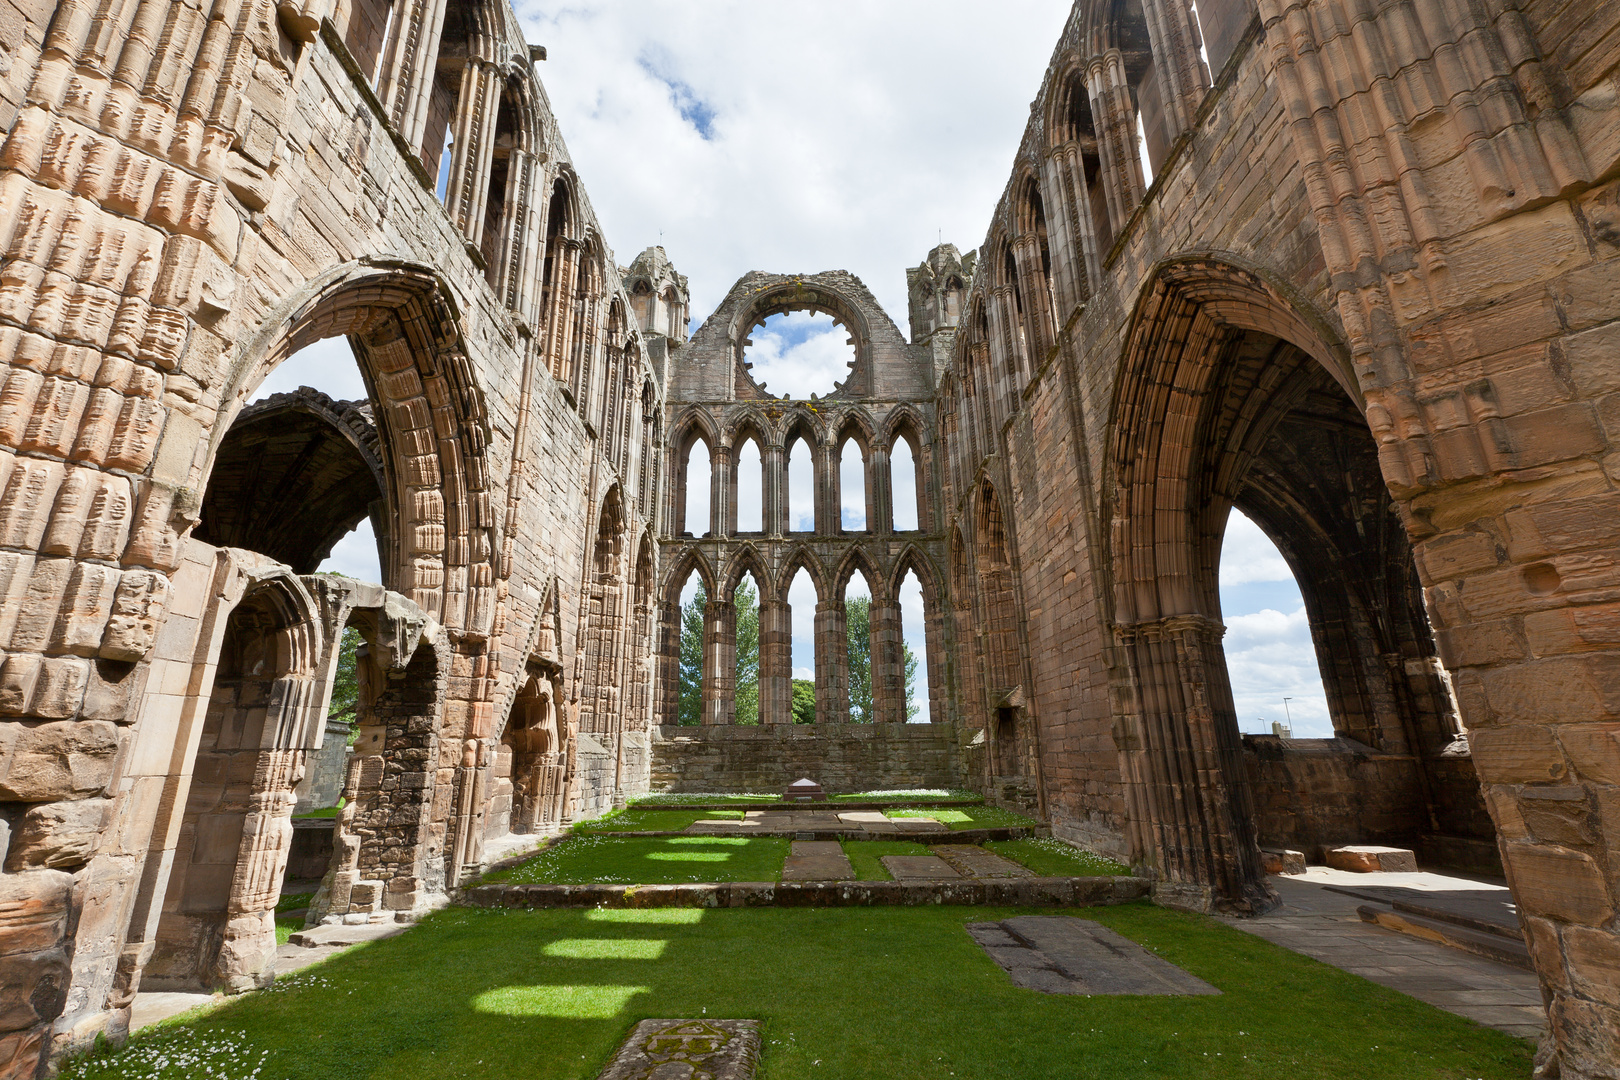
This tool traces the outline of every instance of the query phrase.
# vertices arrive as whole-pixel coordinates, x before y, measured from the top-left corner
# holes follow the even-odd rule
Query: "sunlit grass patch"
[[[545,956],[578,959],[658,959],[663,953],[668,941],[661,939],[627,938],[569,938],[548,943],[543,950]]]
[[[619,838],[597,835],[566,838],[514,867],[486,876],[485,883],[627,884],[679,884],[684,883],[777,880],[790,845],[787,840],[773,838],[684,836],[657,838]]]
[[[471,1003],[477,1012],[513,1017],[541,1017],[565,1019],[604,1019],[617,1016],[635,995],[650,993],[650,988],[641,986],[598,985],[538,985],[534,986],[506,986],[476,995]]]
[[[711,811],[648,809],[631,808],[613,811],[600,818],[577,823],[572,828],[573,834],[578,835],[637,831],[680,832],[702,819],[742,819],[742,811]]]
[[[1112,860],[1077,848],[1053,837],[1009,841],[988,841],[983,846],[999,855],[1020,863],[1041,876],[1059,877],[1124,875],[1130,872],[1128,868]]]

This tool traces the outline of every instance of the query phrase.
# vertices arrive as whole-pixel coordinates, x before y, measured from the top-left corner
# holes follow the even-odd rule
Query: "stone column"
[[[898,603],[894,599],[874,593],[870,608],[870,648],[874,719],[881,723],[900,723],[905,721],[905,691],[902,616]]]
[[[761,600],[759,613],[760,687],[761,724],[792,724],[792,640],[791,607],[785,600]]]
[[[291,813],[296,800],[293,790],[303,773],[303,751],[295,749],[264,749],[257,756],[253,788],[245,815],[216,966],[207,982],[222,985],[232,993],[267,986],[273,977],[276,947],[274,916],[292,840]],[[300,702],[307,696],[307,680],[282,680],[299,684],[288,688]]]
[[[1253,805],[1220,640],[1225,627],[1201,615],[1184,614],[1121,629],[1121,640],[1131,659],[1135,708],[1116,723],[1115,738],[1128,784],[1132,818],[1140,846],[1169,880],[1190,883],[1212,903],[1222,902],[1237,911],[1262,912],[1275,904],[1260,867]]]
[[[828,444],[818,447],[813,457],[815,473],[815,491],[814,532],[824,535],[841,532],[840,464],[837,454],[837,448],[830,439]]]
[[[681,625],[681,611],[679,603],[660,605],[657,633],[657,684],[654,723],[661,725],[673,725],[677,723],[679,706],[679,656]]]
[[[732,474],[731,469],[732,447],[717,444],[712,451],[711,464],[711,483],[710,534],[717,538],[728,536],[735,531],[735,508],[732,497]]]
[[[780,537],[788,531],[788,517],[786,473],[786,454],[782,445],[766,445],[762,450],[763,495],[762,518],[762,530],[771,537]]]
[[[874,446],[869,454],[867,470],[868,510],[868,530],[875,534],[889,534],[894,531],[893,524],[894,520],[890,452],[887,446]]]
[[[824,600],[817,603],[815,622],[816,688],[817,723],[847,723],[849,719],[847,615],[843,600]]]
[[[736,673],[736,616],[734,603],[710,599],[705,607],[703,706],[703,724],[708,725],[729,724],[734,721],[735,704],[734,700]]]
[[[924,586],[925,662],[928,676],[929,710],[930,721],[934,723],[944,722],[951,718],[946,713],[946,671],[945,658],[947,654],[947,611],[930,592],[925,582]]]

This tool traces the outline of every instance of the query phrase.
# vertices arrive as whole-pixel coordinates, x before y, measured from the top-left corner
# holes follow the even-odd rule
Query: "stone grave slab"
[[[1355,872],[1417,872],[1418,868],[1413,850],[1377,845],[1346,845],[1327,849],[1325,861],[1330,868]]]
[[[890,818],[887,822],[901,833],[945,833],[950,831],[947,825],[930,818]]]
[[[966,930],[1009,975],[1015,985],[1046,993],[1074,995],[1214,995],[1221,991],[1098,923],[1069,917],[1022,916],[995,923],[969,923]]]
[[[794,841],[791,845],[790,853],[785,861],[781,876],[783,881],[854,880],[855,875],[851,864],[838,841]]]
[[[703,1019],[653,1019],[640,1021],[600,1075],[598,1080],[754,1080],[760,1052],[759,1021]]]
[[[964,876],[979,879],[996,879],[1029,878],[1036,876],[1032,870],[976,845],[935,845],[929,848]]]
[[[896,881],[918,881],[960,878],[958,872],[942,859],[934,855],[919,856],[888,855],[880,857],[880,861]]]

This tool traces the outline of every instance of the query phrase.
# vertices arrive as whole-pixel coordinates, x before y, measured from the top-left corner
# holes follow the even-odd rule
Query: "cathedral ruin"
[[[517,17],[503,0],[0,0],[0,1079],[34,1077],[99,1036],[122,1037],[139,989],[265,986],[274,976],[274,920],[298,805],[334,744],[345,802],[319,898],[319,917],[401,921],[446,903],[501,841],[598,815],[650,790],[760,790],[809,773],[830,788],[955,785],[1039,814],[1059,837],[1138,867],[1165,905],[1242,914],[1271,906],[1260,847],[1400,842],[1431,864],[1505,874],[1545,993],[1552,1056],[1570,1080],[1620,1076],[1620,2],[1533,0],[1077,0],[1038,91],[988,233],[971,253],[943,243],[909,269],[905,332],[859,279],[841,270],[746,274],[706,316],[661,247],[619,265],[574,168]],[[1216,567],[1232,509],[1258,523],[1299,578],[1336,738],[1241,736],[1224,658]],[[799,310],[832,316],[855,357],[829,395],[787,399],[754,378],[744,351],[765,318]],[[301,348],[344,337],[364,377],[365,400],[338,401],[311,389],[254,400],[267,375]],[[814,723],[795,723],[788,588],[803,573],[815,589]],[[922,589],[930,724],[908,724],[899,590],[908,578]],[[851,723],[846,597],[856,573],[870,588],[870,723]],[[682,585],[704,585],[700,724],[678,724]],[[737,590],[747,580],[759,600],[758,724],[736,724]],[[345,629],[359,632],[354,748],[327,738],[328,705]],[[375,532],[381,582],[315,573],[335,543],[364,520]],[[739,520],[738,461],[745,448],[760,461],[759,521]],[[809,455],[809,526],[789,517],[789,458]],[[859,459],[864,523],[844,524],[841,462]],[[690,486],[708,486],[709,520],[686,520]]]

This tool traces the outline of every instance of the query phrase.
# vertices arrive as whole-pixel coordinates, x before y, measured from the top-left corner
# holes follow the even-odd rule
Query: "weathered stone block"
[[[89,861],[96,848],[105,816],[112,803],[109,799],[95,798],[33,806],[27,811],[15,833],[5,865],[8,872],[45,868],[57,869],[78,867]]]
[[[118,744],[118,728],[107,721],[62,721],[47,723],[0,723],[0,800],[27,802],[51,802],[96,794],[103,790],[112,776]]]
[[[1328,848],[1324,853],[1326,864],[1331,868],[1354,872],[1416,872],[1418,868],[1414,852],[1408,849],[1374,845],[1351,845]]]
[[[1506,843],[1502,845],[1505,866],[1517,902],[1524,912],[1591,926],[1600,926],[1613,917],[1613,905],[1600,867],[1588,854],[1544,844],[1535,846],[1524,843]]]

